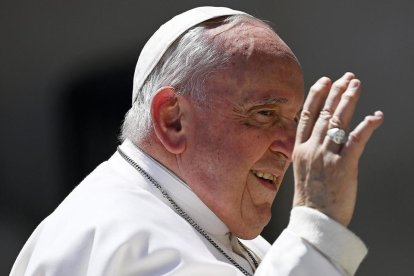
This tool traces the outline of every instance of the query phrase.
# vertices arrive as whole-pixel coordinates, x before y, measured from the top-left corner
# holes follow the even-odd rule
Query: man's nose
[[[293,151],[296,133],[296,128],[297,124],[294,122],[286,119],[286,121],[276,127],[273,133],[273,140],[270,146],[270,150],[274,152],[279,152],[285,155],[291,161]]]

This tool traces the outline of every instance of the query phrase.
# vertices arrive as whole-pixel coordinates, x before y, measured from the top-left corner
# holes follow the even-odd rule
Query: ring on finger
[[[335,143],[340,145],[346,143],[347,139],[347,137],[345,131],[345,130],[338,128],[332,128],[327,131],[327,135],[331,141],[332,140]]]

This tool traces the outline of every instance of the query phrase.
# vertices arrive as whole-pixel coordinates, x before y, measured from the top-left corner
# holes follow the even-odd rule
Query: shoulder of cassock
[[[208,275],[238,275],[238,270],[230,264],[217,260],[215,249],[211,250],[211,245],[196,232],[193,227],[180,217],[164,202],[154,195],[154,188],[130,166],[125,166],[125,161],[116,153],[111,159],[103,163],[82,182],[60,205],[55,211],[40,224],[27,242],[15,263],[11,275],[42,275],[46,270],[48,275],[136,275],[137,270],[142,274],[159,275],[168,273],[190,275],[195,271],[204,272]],[[255,252],[263,256],[270,246],[261,236],[247,243]]]

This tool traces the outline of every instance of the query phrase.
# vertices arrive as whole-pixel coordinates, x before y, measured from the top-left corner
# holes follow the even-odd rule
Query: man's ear
[[[166,150],[174,154],[180,154],[185,150],[186,144],[186,140],[185,129],[183,129],[182,118],[184,105],[180,96],[176,94],[174,88],[170,87],[161,87],[156,93],[152,100],[151,107],[151,115],[156,136],[157,136],[159,140],[164,146]]]

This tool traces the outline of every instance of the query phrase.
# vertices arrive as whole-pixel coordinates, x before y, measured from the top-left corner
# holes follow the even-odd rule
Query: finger
[[[354,160],[356,166],[359,159],[362,154],[365,147],[375,129],[379,127],[383,121],[384,117],[383,113],[381,111],[377,111],[374,115],[370,115],[365,117],[365,118],[349,135],[347,143],[344,146],[342,150],[342,156],[346,159],[350,160]]]
[[[327,111],[331,114],[333,114],[341,98],[341,96],[346,90],[351,80],[355,78],[354,74],[350,72],[347,72],[339,79],[334,83],[328,96],[325,102],[324,109],[322,110]]]
[[[315,124],[312,135],[314,139],[320,143],[324,140],[329,125],[329,121],[331,118],[340,100],[342,95],[347,89],[351,80],[355,77],[353,73],[346,73],[339,79],[333,84],[328,96],[325,102],[325,104]]]
[[[308,140],[311,133],[312,133],[313,127],[325,100],[331,87],[331,80],[326,77],[322,77],[311,87],[303,107],[298,125],[296,135],[296,144],[304,142]]]
[[[347,131],[351,122],[360,94],[360,81],[354,78],[349,84],[348,89],[342,94],[341,99],[334,113],[329,121],[328,129],[335,128],[345,129],[343,130]],[[325,136],[324,144],[327,149],[333,152],[337,152],[340,150],[341,146],[332,141],[329,137]]]

